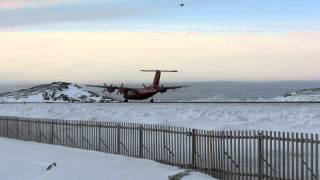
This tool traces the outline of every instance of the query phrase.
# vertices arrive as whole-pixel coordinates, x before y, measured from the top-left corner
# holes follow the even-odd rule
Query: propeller
[[[107,90],[107,87],[109,87],[105,84],[107,83],[104,83],[105,89],[104,88],[103,92],[104,94]],[[111,86],[112,86],[112,85],[111,84]]]
[[[120,87],[118,89],[117,95],[121,93],[122,93],[124,85],[123,82]]]
[[[103,92],[107,92],[106,91],[110,93],[113,93],[115,91],[116,87],[112,86],[114,85],[112,83],[109,87],[105,82],[104,85],[105,88]]]
[[[165,85],[161,85],[159,89],[160,94],[161,93],[165,93],[167,90],[168,89],[163,86]]]

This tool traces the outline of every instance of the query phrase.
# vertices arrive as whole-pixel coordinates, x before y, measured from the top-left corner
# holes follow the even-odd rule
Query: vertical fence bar
[[[120,142],[121,144],[120,137],[120,129],[121,127],[120,122],[117,126],[117,154],[120,154]]]
[[[254,179],[253,178],[253,171],[254,173],[253,168],[253,159],[255,158],[251,157],[256,155],[251,152],[253,152],[252,150],[252,146],[254,139],[252,135],[252,131],[249,131],[249,138],[250,136],[249,141],[249,149],[250,159],[249,168],[250,180]]]
[[[225,131],[222,131],[221,133],[222,149],[222,169],[223,173],[221,174],[223,174],[223,178],[221,179],[225,179],[227,175],[226,172],[227,174],[226,169],[226,164],[227,160],[226,162],[227,159],[225,154],[226,150],[225,145]]]
[[[305,144],[305,162],[306,176],[305,175],[306,179],[307,180],[309,179],[309,156],[308,158],[309,154],[309,150],[308,147],[309,143],[309,139],[308,134],[306,134],[305,139],[306,143]]]
[[[196,168],[196,130],[194,129],[192,129],[192,143],[191,150],[192,154],[191,152],[192,156],[192,167],[193,169]]]
[[[233,141],[234,143],[232,136],[236,137],[236,134],[232,134],[234,133],[231,131],[229,133],[230,138],[228,139],[229,143],[228,142],[229,146],[229,151],[230,157],[235,157],[234,154],[236,151],[233,151],[233,145],[234,147]],[[233,173],[234,172],[236,171],[236,168],[233,163],[227,163],[230,164],[231,167],[230,167],[229,171]],[[230,174],[230,176],[227,177],[230,177],[231,175],[231,180],[234,176],[235,175]]]
[[[40,120],[37,121],[38,125],[39,135],[38,134],[39,138],[39,141],[41,144],[42,140],[41,133],[41,129]]]
[[[263,146],[262,145],[262,135],[260,131],[258,134],[258,179],[261,180],[262,178],[262,165],[263,161],[262,154],[263,153],[262,150]]]
[[[291,141],[290,137],[290,133],[288,131],[287,133],[287,137],[286,135],[287,143],[286,141],[287,145],[287,167],[286,165],[287,169],[287,179],[290,179],[290,141]],[[292,150],[291,151],[292,153]]]
[[[245,175],[246,173],[245,177],[244,175],[245,179],[249,179],[249,163],[250,165],[249,160],[249,155],[252,155],[250,154],[249,153],[248,142],[249,138],[248,136],[248,132],[246,129],[245,134],[245,168],[246,166],[245,171]]]
[[[241,168],[240,164],[241,160],[241,136],[240,131],[237,131],[237,137],[238,135],[237,142],[238,140],[237,147],[237,160],[236,162],[238,166],[237,170],[238,176],[238,180],[242,179],[241,178]]]
[[[98,127],[98,149],[101,153],[102,149],[101,141],[102,139],[102,135],[101,130],[102,126],[101,122],[99,122]]]
[[[296,165],[295,170],[296,168],[295,172],[296,170],[296,178],[298,178],[300,173],[299,172],[299,144],[300,140],[299,142],[299,136],[297,132],[296,134],[296,155],[297,153],[296,160]]]
[[[285,168],[286,166],[286,158],[285,160],[286,156],[286,152],[285,145],[286,140],[284,139],[286,139],[285,136],[285,132],[282,133],[282,139],[281,137],[282,141],[282,175],[283,179],[286,179],[286,170],[285,172],[286,168]]]
[[[282,155],[282,151],[280,150],[282,150],[281,141],[282,143],[281,138],[281,132],[278,132],[278,137],[277,135],[278,141],[277,139],[278,145],[277,149],[278,147],[278,176],[281,180],[281,176],[283,176],[282,171],[283,173],[282,169],[285,167],[282,165],[282,158],[281,160]]]
[[[311,149],[311,156],[310,160],[311,166],[311,180],[315,179],[314,178],[314,137],[312,133],[310,138],[311,140],[310,151]]]
[[[8,139],[9,135],[9,131],[8,133],[9,129],[8,125],[9,121],[8,118],[6,118],[6,136]]]
[[[269,151],[270,149],[269,154],[269,162],[270,166],[269,168],[270,170],[268,175],[267,173],[268,177],[270,174],[270,179],[273,179],[273,166],[272,161],[273,163],[273,156],[272,158],[273,152],[272,154],[273,148],[273,142],[272,144],[273,140],[272,135],[272,131],[270,131],[268,132],[269,146]]]
[[[6,118],[6,137],[10,138],[9,137],[9,120],[10,119]]]
[[[244,160],[246,159],[244,159],[245,157],[245,153],[244,149],[245,145],[245,140],[244,131],[241,131],[241,137],[240,135],[241,139],[241,160],[239,164],[238,163],[239,169],[241,169],[242,178],[240,179],[244,180],[245,178],[245,164],[246,164]]]
[[[16,138],[19,139],[19,121],[20,120],[16,119]]]
[[[319,148],[318,150],[319,143],[319,139],[318,134],[314,135],[316,136],[315,153],[316,158],[315,156],[316,163],[315,161],[316,165],[315,163],[316,168],[315,169],[316,175],[315,179],[319,179]]]
[[[51,124],[51,144],[54,144],[54,122],[52,119]]]
[[[139,128],[139,157],[142,158],[143,158],[143,125],[140,125]]]
[[[292,153],[291,151],[292,154],[291,159],[292,157],[291,162],[291,179],[294,179],[295,177],[295,169],[294,171],[295,164],[294,166],[295,160],[295,150],[294,141],[295,143],[294,137],[294,133],[291,133],[291,149]]]
[[[301,145],[301,160],[300,164],[301,162],[301,168],[300,166],[301,170],[300,168],[301,172],[301,176],[300,176],[301,178],[299,179],[304,180],[304,136],[302,132],[300,135],[301,139],[300,143],[301,141],[300,147]]]

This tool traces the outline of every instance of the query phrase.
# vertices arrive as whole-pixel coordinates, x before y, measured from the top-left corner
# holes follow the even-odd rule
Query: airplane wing
[[[179,89],[185,87],[190,87],[188,86],[163,86],[161,87],[160,87],[159,91],[160,93],[164,93],[168,90],[172,90]]]
[[[118,91],[117,94],[122,93],[120,94],[125,94],[129,91],[136,91],[136,89],[132,88],[124,87],[123,84],[119,87],[120,86],[113,86],[112,84],[109,86],[105,84],[103,85],[87,85],[85,86],[94,87],[101,88],[105,89],[104,92],[106,91],[110,93],[112,93],[116,90]]]
[[[166,88],[168,90],[172,90],[181,88],[185,87],[189,87],[187,86],[169,86],[165,87],[162,88]]]
[[[85,86],[91,87],[104,88],[106,88],[106,86],[98,85],[87,85]]]

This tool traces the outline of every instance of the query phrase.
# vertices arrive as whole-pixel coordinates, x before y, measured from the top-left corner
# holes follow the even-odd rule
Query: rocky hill
[[[63,82],[52,82],[54,83],[35,86],[28,89],[24,89],[17,91],[0,94],[0,102],[112,102],[113,99],[106,97],[102,97],[90,91],[84,89],[76,84],[69,83]]]
[[[320,101],[320,88],[316,88],[314,89],[306,89],[298,91],[293,92],[289,92],[284,95],[284,96],[286,100],[299,101]]]

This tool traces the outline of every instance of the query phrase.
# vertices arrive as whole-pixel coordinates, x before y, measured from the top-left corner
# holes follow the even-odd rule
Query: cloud
[[[54,0],[50,1],[46,1],[47,3],[56,4],[60,5],[50,6],[34,7],[24,8],[4,9],[0,10],[0,28],[2,29],[25,26],[41,24],[45,24],[57,22],[73,22],[93,20],[114,18],[119,17],[125,17],[143,14],[145,10],[136,6],[128,4],[104,1],[84,2],[76,3],[58,4],[59,0]],[[17,8],[20,1],[22,4],[22,0],[17,0],[15,4],[8,4],[2,3],[3,7],[16,6]],[[29,3],[35,2],[30,0]]]
[[[0,0],[0,10],[3,9],[16,9],[32,7],[51,6],[51,5],[64,4],[70,3],[81,2],[88,1],[86,0]]]
[[[12,9],[17,8],[32,7],[36,6],[51,5],[55,4],[60,3],[63,1],[61,0],[1,0],[0,3],[0,9]]]

